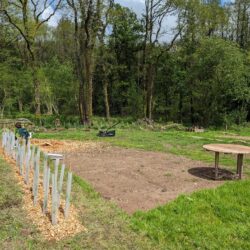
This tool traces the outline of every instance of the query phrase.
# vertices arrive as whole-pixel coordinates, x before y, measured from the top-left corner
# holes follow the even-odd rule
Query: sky
[[[48,22],[48,25],[54,27],[56,27],[61,17],[61,13],[60,13],[57,11],[54,16],[52,16]],[[44,12],[42,15],[42,19],[44,19],[48,17],[52,12],[53,14],[53,10],[52,6],[49,6]]]
[[[142,14],[144,10],[145,0],[115,0],[115,2],[120,4],[133,10],[138,16],[138,17]],[[167,18],[164,23],[164,26],[166,30],[171,31],[176,25],[176,20],[177,20],[176,16],[171,16]],[[60,12],[56,12],[56,13],[49,21],[49,25],[53,27],[56,27],[61,17],[61,13]],[[50,7],[44,12],[42,17],[45,18],[53,11],[52,7]],[[235,0],[221,0],[223,5],[224,4],[229,2],[233,2]]]
[[[145,0],[115,0],[115,2],[120,4],[131,9],[136,13],[139,18],[144,11],[145,9]],[[173,31],[172,31],[176,26],[177,16],[173,15],[165,18],[165,19],[162,26],[164,27],[164,30],[168,33],[159,39],[165,41],[170,41],[173,35]]]
[[[123,6],[130,8],[138,15],[139,15],[143,12],[144,8],[144,2],[146,1],[142,0],[115,0],[115,2],[121,4]]]

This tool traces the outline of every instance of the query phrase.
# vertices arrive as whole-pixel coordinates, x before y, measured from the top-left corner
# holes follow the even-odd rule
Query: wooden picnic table
[[[219,157],[219,153],[230,154],[236,154],[237,156],[237,174],[240,180],[242,178],[243,168],[243,156],[246,154],[250,154],[250,147],[241,145],[231,144],[207,144],[202,147],[208,151],[216,152],[215,153],[215,179],[218,179],[218,175]]]

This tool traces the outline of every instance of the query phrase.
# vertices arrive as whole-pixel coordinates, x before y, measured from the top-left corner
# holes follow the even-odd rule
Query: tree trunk
[[[153,101],[153,94],[154,82],[154,78],[155,74],[154,65],[150,64],[148,68],[147,75],[147,83],[146,88],[147,86],[146,95],[146,118],[150,119],[151,121],[152,117]]]
[[[37,76],[37,69],[36,64],[34,58],[33,58],[31,62],[32,78],[34,87],[34,91],[35,107],[35,113],[36,115],[40,115],[41,113],[41,107],[40,90],[40,84],[39,80]]]
[[[79,79],[79,108],[80,120],[81,124],[89,126],[88,125],[90,124],[90,120],[88,115],[87,112],[87,105],[85,96],[84,83],[84,78],[81,72],[80,71]],[[80,70],[80,68],[78,69]]]
[[[103,82],[104,80],[103,87],[104,99],[105,109],[106,119],[109,120],[110,118],[110,109],[109,104],[108,89],[108,81],[105,73],[104,72],[104,77]]]
[[[193,125],[197,125],[195,124],[194,113],[194,106],[193,99],[193,95],[191,92],[190,99],[190,106],[191,120],[191,124]]]
[[[21,99],[18,99],[18,105],[20,114],[21,113],[23,112],[23,103]]]
[[[179,102],[178,106],[179,112],[179,120],[178,118],[179,122],[180,123],[184,122],[181,120],[183,120],[182,116],[183,108],[183,94],[181,89],[179,96]]]
[[[86,99],[87,107],[86,111],[89,118],[92,117],[93,113],[93,50],[88,48],[87,48],[84,55],[84,63],[85,71],[84,69],[85,74],[86,84]]]
[[[52,115],[53,113],[53,107],[51,102],[49,101],[50,102],[46,102],[47,111],[47,115]]]
[[[4,105],[0,105],[0,118],[3,119],[5,106]]]
[[[35,95],[35,105],[36,109],[35,113],[36,115],[40,115],[41,113],[41,108],[40,93],[40,84],[39,80],[35,77],[34,81]]]
[[[56,104],[52,104],[52,110],[54,110],[54,113],[58,115],[59,115],[59,111],[57,106],[54,105]]]
[[[79,106],[78,104],[79,110],[80,120],[81,124],[85,125],[84,124],[85,122],[84,119],[84,112],[85,114],[84,105],[84,96],[83,83],[82,85],[80,78],[79,81]]]

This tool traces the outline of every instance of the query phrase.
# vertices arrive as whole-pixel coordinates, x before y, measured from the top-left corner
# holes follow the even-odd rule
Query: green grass
[[[98,193],[96,193],[90,185],[75,175],[74,180],[72,196],[72,201],[79,210],[79,219],[83,225],[87,228],[88,232],[83,232],[73,237],[62,240],[58,242],[44,240],[39,233],[39,227],[34,226],[29,219],[29,215],[22,208],[22,193],[18,185],[15,183],[13,169],[0,158],[0,249],[79,249],[157,249],[156,243],[152,242],[140,233],[134,232],[131,228],[131,222],[129,216],[122,211],[110,202],[103,200]]]
[[[97,130],[86,131],[82,130],[66,130],[58,132],[42,133],[35,134],[35,138],[52,139],[66,139],[86,141],[88,140],[97,141],[103,141],[115,146],[140,149],[152,151],[157,151],[171,153],[179,156],[183,156],[195,160],[199,160],[208,163],[213,164],[214,160],[214,156],[210,153],[204,151],[202,147],[204,144],[217,143],[229,143],[240,144],[250,146],[250,140],[243,140],[235,138],[223,138],[224,135],[223,131],[210,131],[203,133],[198,133],[178,131],[155,131],[135,129],[117,129],[117,136],[112,138],[100,138],[96,136]],[[220,164],[226,166],[235,168],[236,160],[234,156],[230,155],[221,155]],[[250,166],[250,160],[248,156],[244,163]],[[250,136],[250,131],[246,130],[245,133]]]
[[[81,233],[74,237],[58,242],[47,242],[41,238],[36,228],[31,226],[27,215],[21,208],[21,193],[18,187],[13,182],[11,169],[0,159],[0,245],[7,249],[11,248],[20,249],[132,249],[250,249],[250,180],[229,182],[220,187],[215,189],[199,191],[190,195],[181,196],[171,203],[146,212],[138,212],[131,216],[127,215],[109,201],[104,201],[96,191],[87,183],[78,176],[74,176],[73,195],[73,202],[80,211],[79,219],[88,229],[88,233]],[[100,138],[96,137],[97,130],[85,131],[80,129],[76,130],[66,130],[58,132],[41,133],[35,134],[36,138],[104,141],[115,146],[171,153],[212,164],[214,160],[213,155],[203,150],[202,145],[210,143],[238,143],[250,146],[250,140],[223,138],[223,131],[210,131],[199,134],[187,132],[169,131],[154,131],[134,129],[118,129],[116,138]],[[234,157],[226,155],[222,157],[221,164],[234,169],[236,164]],[[249,128],[239,131],[229,131],[241,135],[250,136]],[[248,171],[250,160],[246,159],[245,167]],[[28,237],[22,235],[28,230]],[[14,205],[9,207],[9,199]]]
[[[250,249],[250,187],[250,180],[245,181],[228,183],[214,190],[205,190],[194,193],[189,196],[181,196],[176,200],[167,205],[154,209],[148,212],[138,212],[134,214],[132,218],[133,224],[133,228],[138,231],[142,232],[161,246],[165,246],[165,249]]]

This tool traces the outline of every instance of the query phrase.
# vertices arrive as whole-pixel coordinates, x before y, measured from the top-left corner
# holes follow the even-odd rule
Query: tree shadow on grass
[[[188,170],[189,174],[193,175],[200,178],[208,180],[215,180],[215,169],[211,167],[195,167],[197,168],[192,168]],[[233,180],[237,178],[236,174],[228,170],[219,168],[218,171],[218,179],[216,179],[216,181]]]

